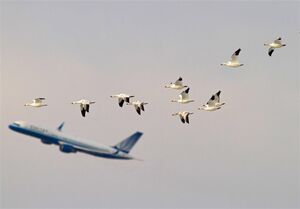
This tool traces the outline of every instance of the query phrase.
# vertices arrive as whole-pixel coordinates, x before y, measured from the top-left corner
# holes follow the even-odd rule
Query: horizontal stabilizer
[[[58,126],[57,130],[60,131],[62,131],[63,125],[64,127],[64,122],[63,122]]]
[[[117,145],[113,146],[115,149],[122,151],[126,153],[129,153],[130,151],[142,135],[144,133],[138,132],[135,133],[119,143]]]

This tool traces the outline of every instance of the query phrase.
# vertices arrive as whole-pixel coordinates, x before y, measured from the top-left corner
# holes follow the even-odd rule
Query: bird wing
[[[44,98],[36,98],[32,100],[34,101],[32,102],[37,103],[41,103],[43,99],[44,100],[46,99]]]
[[[135,104],[134,106],[136,110],[139,115],[141,114],[141,110],[139,106]]]
[[[220,95],[221,91],[219,91],[215,94],[215,98],[216,102],[218,102],[219,104],[220,100]]]
[[[174,84],[177,85],[182,85],[182,77],[179,77],[175,82]]]
[[[187,100],[189,97],[188,92],[189,94],[189,89],[188,87],[185,91],[181,92],[181,95],[180,93],[179,98],[183,100]]]
[[[278,37],[275,41],[274,39],[274,43],[279,44],[281,44],[281,37]]]
[[[274,52],[274,48],[272,47],[270,47],[268,51],[268,55],[271,56],[272,56],[273,52]]]
[[[144,109],[144,105],[145,104],[141,103],[140,107],[142,111],[146,111]]]
[[[179,114],[180,118],[183,124],[184,122],[185,124],[185,120],[182,114]]]
[[[216,95],[215,94],[213,95],[212,96],[208,102],[207,103],[208,106],[214,106],[216,102]]]
[[[131,98],[128,97],[126,97],[124,98],[127,103],[129,103],[129,99]]]
[[[185,119],[188,124],[189,124],[189,114],[186,114],[186,115]]]
[[[85,105],[85,109],[88,113],[89,111],[89,109],[90,105],[88,104]]]
[[[120,107],[122,107],[124,103],[124,99],[122,98],[118,98],[118,103]]]
[[[239,54],[241,50],[240,48],[232,54],[231,58],[231,62],[236,62],[239,60],[237,59]]]
[[[85,112],[86,112],[85,108],[83,104],[80,104],[80,108],[82,116],[85,117]]]
[[[81,113],[84,118],[85,116],[85,111],[86,113],[85,109],[81,109]]]

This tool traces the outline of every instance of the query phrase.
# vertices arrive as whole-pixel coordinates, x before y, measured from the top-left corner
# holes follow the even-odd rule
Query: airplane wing
[[[100,153],[99,151],[97,149],[84,147],[64,142],[59,142],[59,147],[60,151],[64,152],[65,153],[74,153],[78,151],[81,152],[91,154],[97,154],[95,155],[100,154],[98,153],[105,154],[112,154],[108,152],[105,153],[102,149]]]

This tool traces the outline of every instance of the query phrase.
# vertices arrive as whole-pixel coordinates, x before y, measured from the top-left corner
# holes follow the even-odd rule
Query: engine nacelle
[[[41,142],[45,144],[49,144],[47,145],[52,144],[52,142],[45,139],[41,139]]]
[[[74,153],[77,151],[74,149],[75,148],[69,145],[61,144],[59,147],[60,151],[66,153]]]

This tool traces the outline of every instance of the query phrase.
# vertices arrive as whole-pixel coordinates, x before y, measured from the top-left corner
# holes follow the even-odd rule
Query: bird
[[[135,101],[127,103],[127,105],[133,105],[135,108],[136,112],[140,115],[141,115],[141,110],[144,111],[145,111],[144,105],[146,105],[149,103],[138,101]]]
[[[220,100],[220,95],[221,91],[219,91],[213,95],[212,96],[208,102],[206,103],[208,104],[202,105],[204,106],[197,108],[200,110],[210,111],[214,111],[219,109],[226,103],[221,103]]]
[[[264,46],[268,46],[270,47],[268,51],[268,55],[271,56],[272,56],[273,53],[275,48],[280,48],[286,46],[286,44],[282,44],[281,41],[282,40],[281,37],[279,37],[271,43],[267,44],[266,42],[264,45]]]
[[[171,115],[174,116],[179,115],[180,119],[182,122],[183,123],[188,123],[189,125],[189,115],[194,114],[192,112],[182,111],[183,112],[178,112]]]
[[[75,101],[70,104],[80,104],[80,110],[83,117],[85,117],[86,112],[89,112],[89,109],[90,105],[95,103],[94,101],[90,101],[85,99],[80,99],[82,100]]]
[[[183,80],[182,77],[180,77],[173,83],[171,82],[170,84],[166,85],[165,84],[165,88],[169,88],[179,90],[187,87],[189,86],[183,85],[182,80]]]
[[[231,57],[231,60],[223,63],[221,64],[222,66],[233,67],[239,67],[244,65],[245,64],[240,64],[238,60],[238,56],[241,50],[240,48],[234,52]]]
[[[111,98],[118,98],[118,103],[120,107],[122,107],[124,103],[125,100],[127,104],[128,103],[130,102],[130,98],[135,97],[130,95],[129,95],[121,93],[122,94],[111,95]]]
[[[179,99],[177,100],[171,100],[171,102],[176,102],[184,104],[192,102],[194,102],[194,100],[190,100],[189,97],[188,92],[189,94],[189,90],[190,88],[185,89],[187,90],[182,91],[179,95]]]
[[[47,106],[47,104],[43,103],[43,100],[45,100],[45,98],[36,98],[32,100],[32,103],[27,103],[23,106],[39,107]]]

